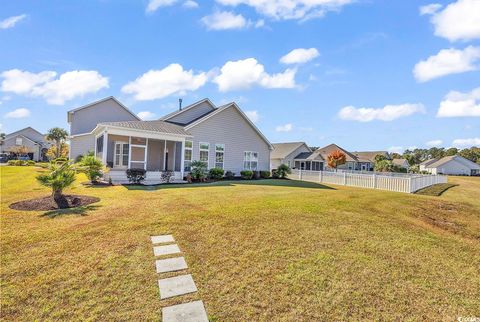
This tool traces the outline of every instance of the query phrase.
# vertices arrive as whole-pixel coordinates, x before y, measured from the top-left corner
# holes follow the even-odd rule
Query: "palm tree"
[[[54,141],[56,146],[56,152],[55,154],[56,158],[60,157],[61,153],[61,148],[68,136],[68,132],[65,130],[61,128],[57,127],[50,129],[47,134],[46,137],[47,140]]]
[[[37,176],[37,179],[39,183],[47,187],[51,187],[52,191],[52,196],[54,200],[57,204],[59,208],[68,208],[68,202],[63,194],[63,190],[71,185],[75,180],[75,170],[71,163],[67,162],[51,162],[49,165],[49,173],[43,173]]]

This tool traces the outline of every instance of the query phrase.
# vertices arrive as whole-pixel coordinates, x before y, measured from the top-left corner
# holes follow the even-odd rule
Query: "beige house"
[[[419,167],[420,171],[425,171],[434,174],[459,175],[463,175],[472,176],[480,175],[480,165],[460,156],[456,155],[454,156],[449,156],[438,159],[432,159],[422,162]]]
[[[43,161],[47,160],[46,153],[51,145],[52,144],[45,139],[45,135],[36,130],[31,127],[29,127],[10,133],[6,135],[4,140],[0,143],[0,153],[15,154],[20,147],[24,147],[27,151],[27,155],[31,160],[38,161]]]
[[[162,172],[172,171],[176,180],[182,180],[186,172],[190,171],[192,161],[199,160],[206,163],[209,169],[215,167],[230,171],[237,175],[243,170],[261,171],[270,169],[270,150],[274,148],[267,139],[234,102],[217,107],[207,98],[187,106],[154,121],[142,121],[114,97],[110,97],[75,109],[68,112],[68,119],[71,131],[70,143],[71,159],[92,150],[110,169],[108,176],[115,183],[127,183],[126,168],[141,168],[146,170],[146,183],[161,183]]]

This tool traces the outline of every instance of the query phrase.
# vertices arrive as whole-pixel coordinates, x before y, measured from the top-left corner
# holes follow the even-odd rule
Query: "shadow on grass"
[[[147,185],[124,185],[125,188],[129,190],[139,190],[152,191],[166,189],[191,188],[220,187],[232,187],[238,185],[270,186],[286,187],[299,188],[318,189],[337,190],[334,188],[317,183],[294,180],[268,179],[263,180],[244,180],[222,181],[207,183],[178,184],[164,184],[145,186]]]
[[[99,208],[101,206],[95,205],[85,205],[87,206],[83,206],[72,208],[60,209],[48,211],[39,216],[43,217],[56,218],[56,217],[68,215],[74,215],[87,216],[87,212],[95,210]]]
[[[458,184],[444,183],[440,184],[436,184],[419,190],[414,193],[416,194],[432,196],[439,196],[446,192],[448,190],[454,187],[458,186]]]

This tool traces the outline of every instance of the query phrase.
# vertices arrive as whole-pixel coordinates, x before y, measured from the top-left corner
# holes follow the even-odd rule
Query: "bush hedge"
[[[270,171],[260,171],[260,177],[265,179],[270,178],[271,174]]]
[[[233,180],[235,178],[235,174],[231,171],[226,171],[225,174],[225,178],[228,180]]]
[[[240,172],[242,179],[244,179],[248,180],[252,179],[253,175],[254,175],[253,171],[249,170],[244,170]]]
[[[223,178],[224,174],[224,170],[221,168],[213,168],[209,170],[209,178],[214,180],[218,180]]]
[[[146,171],[145,169],[137,168],[126,169],[126,174],[129,181],[130,182],[136,184],[141,184],[141,183],[144,179],[145,181]]]

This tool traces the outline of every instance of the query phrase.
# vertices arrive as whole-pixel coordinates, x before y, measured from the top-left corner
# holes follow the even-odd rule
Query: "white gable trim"
[[[123,104],[113,96],[109,96],[100,100],[90,103],[69,111],[67,113],[67,119],[68,123],[71,123],[71,116],[76,112],[80,110],[88,108],[93,106],[111,99],[112,100],[114,101],[123,108],[134,117],[138,120],[141,120],[138,116],[131,111]]]
[[[204,99],[191,104],[180,110],[173,112],[162,117],[158,120],[168,120],[180,114],[193,108],[194,107],[206,102],[214,109],[217,107],[207,98]]]
[[[185,127],[185,130],[189,131],[188,130],[203,122],[212,117],[226,110],[231,107],[235,108],[240,114],[247,122],[267,144],[268,145],[270,150],[274,149],[273,148],[272,144],[270,142],[244,113],[238,106],[236,103],[233,102],[221,108],[217,108],[214,112],[210,113]]]
[[[31,142],[36,145],[41,145],[40,143],[36,142],[29,138],[21,134],[19,134],[15,136],[19,137],[17,136],[19,136]],[[13,137],[9,138],[8,139],[10,139],[15,138]],[[7,139],[6,137],[4,141],[7,140]]]

